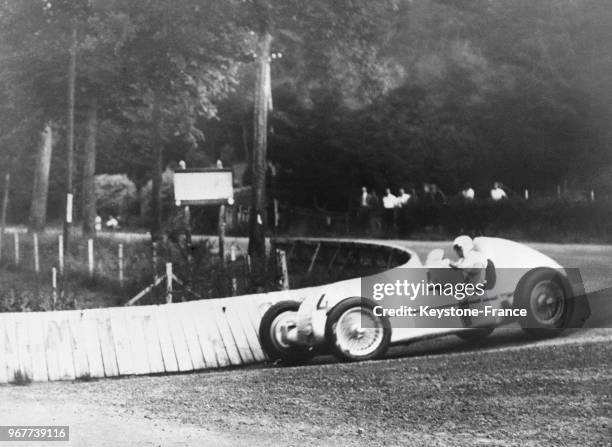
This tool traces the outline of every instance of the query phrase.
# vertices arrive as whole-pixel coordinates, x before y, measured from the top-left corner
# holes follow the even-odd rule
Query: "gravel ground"
[[[386,360],[353,364],[339,364],[327,357],[318,358],[314,365],[290,368],[256,366],[230,370],[167,376],[134,377],[86,382],[32,384],[26,387],[0,386],[0,424],[47,424],[70,425],[73,446],[120,446],[341,445],[454,446],[461,445],[538,446],[543,445],[612,446],[612,329],[594,329],[575,330],[555,339],[532,342],[515,328],[503,328],[478,345],[468,345],[451,336],[393,349]],[[566,265],[585,268],[587,289],[593,290],[612,285],[608,264],[612,256],[612,246],[558,246],[538,243],[538,247]],[[20,442],[18,446],[37,445]]]
[[[436,445],[445,446],[468,445],[576,445],[609,445],[612,434],[612,331],[608,329],[579,330],[565,337],[535,343],[529,342],[512,330],[503,331],[487,342],[490,346],[462,352],[443,352],[460,343],[449,337],[437,341],[432,353],[419,353],[433,342],[427,342],[412,356],[355,364],[326,363],[296,368],[243,368],[238,370],[156,377],[137,377],[82,383],[43,383],[22,387],[0,386],[0,418],[3,423],[71,425],[72,445],[144,446],[229,445]]]

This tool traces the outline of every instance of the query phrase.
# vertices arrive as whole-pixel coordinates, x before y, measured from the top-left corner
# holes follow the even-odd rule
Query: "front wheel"
[[[295,327],[295,319],[296,313],[299,309],[300,303],[296,301],[281,301],[271,306],[266,312],[262,318],[259,329],[260,342],[265,353],[271,361],[281,361],[288,364],[296,364],[308,362],[313,357],[314,353],[306,347],[294,346],[287,343],[283,338],[283,332],[291,329]]]
[[[387,317],[375,316],[374,311],[375,303],[369,299],[356,297],[346,299],[334,307],[328,315],[326,326],[326,335],[331,353],[342,361],[358,361],[374,359],[383,356],[389,347],[391,335],[391,327]]]
[[[538,338],[554,336],[563,331],[572,312],[573,300],[569,299],[562,278],[559,273],[551,269],[542,269],[529,273],[520,283],[515,294],[519,308],[526,309],[528,315],[518,320],[524,332],[533,337]]]

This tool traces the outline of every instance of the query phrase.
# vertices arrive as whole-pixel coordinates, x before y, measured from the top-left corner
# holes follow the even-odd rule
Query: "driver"
[[[464,277],[465,281],[473,284],[484,283],[487,264],[487,258],[475,249],[473,241],[469,236],[463,235],[456,238],[453,242],[453,248],[459,259],[456,261],[451,261],[449,264],[450,267],[460,270]]]

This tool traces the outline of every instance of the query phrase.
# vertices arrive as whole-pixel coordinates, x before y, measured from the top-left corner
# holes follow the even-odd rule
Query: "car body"
[[[380,316],[380,311],[370,297],[364,297],[363,286],[372,277],[351,279],[302,290],[304,296],[301,302],[284,301],[273,306],[264,316],[260,328],[260,336],[264,349],[269,357],[294,362],[307,360],[318,352],[331,352],[342,360],[364,360],[382,356],[389,345],[409,343],[416,340],[455,333],[463,339],[472,339],[486,336],[496,327],[515,322],[518,318],[488,314],[470,319],[469,324],[461,317],[445,319],[443,327],[421,318],[409,319],[391,316]],[[569,326],[578,327],[589,315],[588,303],[581,288],[580,278],[565,269],[553,259],[526,245],[500,238],[479,237],[474,239],[474,248],[488,259],[492,272],[487,269],[487,288],[485,296],[469,300],[469,308],[514,309],[521,303],[530,310],[530,317],[519,321],[525,330],[532,335],[553,334]],[[457,283],[465,281],[463,276],[443,262],[441,250],[433,250],[424,264],[414,250],[406,249],[410,256],[407,262],[391,271],[416,283],[430,284],[439,281]],[[422,293],[400,303],[440,309],[458,305],[457,297],[435,293],[431,294]],[[366,349],[353,349],[349,346],[359,346],[359,340],[373,344]],[[538,318],[539,307],[549,314],[552,319]]]

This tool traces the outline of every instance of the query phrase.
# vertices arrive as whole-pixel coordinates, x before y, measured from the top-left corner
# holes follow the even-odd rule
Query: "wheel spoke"
[[[370,310],[359,307],[349,309],[340,316],[336,325],[337,341],[338,346],[344,351],[354,356],[365,356],[375,351],[380,345],[384,337],[384,331],[378,319],[373,316]]]

